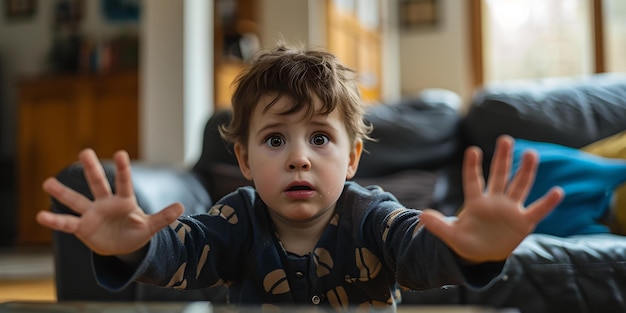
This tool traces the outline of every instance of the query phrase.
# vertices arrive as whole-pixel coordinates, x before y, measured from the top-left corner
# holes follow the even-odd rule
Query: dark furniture
[[[14,157],[6,153],[8,146],[11,144],[5,140],[8,132],[11,119],[8,113],[10,112],[5,101],[5,83],[4,79],[5,73],[1,58],[0,60],[0,173],[2,173],[2,180],[0,180],[0,203],[3,203],[3,208],[0,212],[0,247],[9,247],[15,245],[16,231],[16,225],[17,207],[15,194],[16,189],[15,184],[16,179],[14,171]]]
[[[166,303],[160,302],[99,302],[89,301],[67,302],[60,303],[54,302],[11,301],[11,302],[0,303],[0,312],[7,313],[55,313],[62,312],[85,313],[101,312],[150,313],[236,313],[262,313],[268,311],[258,306],[254,306],[236,307],[232,305],[224,305],[212,303],[204,301],[182,302],[170,302]],[[431,313],[435,311],[439,313],[514,313],[509,310],[493,310],[493,308],[473,306],[421,306],[403,306],[397,309],[397,313]],[[322,310],[308,306],[293,306],[285,309],[283,312],[295,313],[333,313],[329,310]]]
[[[463,201],[460,185],[460,167],[463,150],[472,143],[483,148],[488,163],[497,136],[503,134],[534,140],[551,142],[578,148],[626,129],[626,75],[596,75],[589,76],[509,83],[477,90],[467,113],[461,114],[461,101],[455,94],[444,90],[431,90],[399,102],[370,108],[366,117],[374,124],[374,136],[379,142],[367,142],[356,180],[364,184],[376,183],[393,192],[409,207],[432,207],[452,216]],[[440,289],[403,293],[404,304],[474,304],[505,308],[514,307],[526,312],[626,312],[626,238],[613,234],[582,235],[564,238],[541,234],[531,234],[513,253],[501,280],[482,290],[475,290],[462,286],[446,286]],[[148,212],[154,212],[175,201],[182,201],[189,213],[206,211],[214,200],[246,182],[239,173],[233,156],[216,131],[216,126],[230,118],[229,111],[217,112],[207,124],[202,156],[194,167],[187,170],[134,164],[133,170],[135,189],[139,205]],[[224,299],[223,289],[182,292],[135,284],[120,293],[112,294],[96,285],[91,272],[89,251],[72,236],[54,233],[58,300],[166,300],[197,299],[219,301]],[[85,194],[89,194],[79,165],[73,164],[57,175],[61,181]],[[54,202],[51,209],[58,212],[68,212],[66,208]],[[110,164],[105,164],[111,183],[113,175]]]
[[[86,73],[73,75],[57,75],[22,79],[17,86],[19,104],[17,118],[16,164],[17,228],[17,244],[22,245],[48,245],[53,241],[49,230],[36,222],[35,217],[38,211],[49,203],[49,199],[44,192],[33,192],[40,190],[42,181],[76,159],[76,151],[89,146],[102,155],[111,156],[118,149],[126,149],[132,159],[139,159],[139,130],[137,125],[139,110],[139,76],[136,70],[123,71],[119,70],[95,75]]]

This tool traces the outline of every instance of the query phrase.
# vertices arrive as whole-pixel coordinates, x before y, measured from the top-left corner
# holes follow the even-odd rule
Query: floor
[[[56,301],[56,296],[54,285],[54,265],[52,249],[47,247],[36,247],[34,248],[0,248],[0,302],[20,300],[45,301]]]

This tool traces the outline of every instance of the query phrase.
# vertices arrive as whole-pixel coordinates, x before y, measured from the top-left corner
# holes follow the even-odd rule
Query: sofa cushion
[[[211,187],[211,196],[215,197],[216,202],[226,195],[236,190],[241,187],[248,186],[253,186],[253,182],[246,179],[241,172],[239,166],[226,163],[213,163],[209,169],[210,174],[209,177],[209,183]]]
[[[607,137],[581,148],[583,151],[597,155],[602,157],[620,159],[626,159],[626,131],[622,131],[612,136]],[[626,235],[626,183],[617,188],[611,206],[614,220],[609,221],[612,232],[624,235]]]
[[[420,93],[397,101],[369,107],[364,117],[366,121],[372,124],[373,130],[370,136],[377,141],[365,141],[364,146],[365,152],[362,154],[356,178],[374,178],[388,175],[408,169],[430,170],[446,164],[453,158],[460,148],[458,132],[458,127],[462,118],[459,112],[460,106],[460,97],[452,91],[440,89],[427,89]]]
[[[534,141],[544,141],[571,147],[579,148],[626,129],[626,73],[606,73],[576,77],[559,77],[534,80],[510,81],[492,84],[478,90],[462,126],[462,132],[468,144],[480,146],[485,152],[485,170],[488,171],[488,165],[495,146],[496,138],[503,134]]]
[[[565,191],[565,196],[561,203],[545,218],[537,226],[534,232],[562,236],[568,236],[577,234],[608,233],[608,228],[599,221],[607,211],[615,188],[626,181],[626,161],[604,158],[576,149],[555,144],[516,139],[514,149],[513,171],[516,171],[519,167],[523,152],[529,149],[535,150],[539,157],[539,164],[534,184],[526,201],[527,205],[538,199],[554,186],[560,186]]]
[[[418,170],[409,169],[395,173],[375,178],[358,178],[353,180],[364,186],[373,185],[378,185],[386,191],[391,192],[404,207],[419,209],[432,208],[434,195],[438,177],[438,173],[434,171]]]
[[[235,190],[230,188],[244,184],[248,184],[239,171],[238,164],[234,152],[233,145],[222,138],[219,131],[220,126],[229,124],[232,117],[232,110],[228,109],[223,109],[214,113],[207,122],[204,130],[202,151],[199,159],[193,167],[193,171],[198,175],[209,192],[213,201],[216,201],[226,194]]]

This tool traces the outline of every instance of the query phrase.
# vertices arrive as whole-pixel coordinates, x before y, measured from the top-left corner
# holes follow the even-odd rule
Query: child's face
[[[362,147],[362,141],[352,142],[348,134],[339,110],[335,110],[328,115],[315,114],[310,118],[305,118],[305,109],[290,115],[281,115],[292,103],[291,97],[283,96],[268,111],[262,112],[272,97],[263,97],[255,109],[250,121],[250,131],[247,146],[235,143],[235,150],[241,170],[246,178],[254,181],[255,186],[261,198],[268,206],[274,216],[289,222],[306,222],[311,221],[333,208],[341,193],[346,180],[353,177],[357,169]],[[322,107],[319,98],[314,97],[313,103],[316,111]]]

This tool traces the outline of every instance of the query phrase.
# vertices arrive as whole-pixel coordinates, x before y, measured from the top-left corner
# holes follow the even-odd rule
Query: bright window
[[[485,82],[558,76],[566,76],[593,73],[594,69],[594,48],[592,12],[590,1],[585,0],[482,0],[483,78]],[[624,0],[615,0],[614,2],[624,9]],[[620,21],[622,25],[621,41],[624,36],[623,17]],[[623,40],[620,49],[624,48]],[[617,53],[625,54],[623,50]]]
[[[606,41],[606,67],[608,71],[615,72],[626,72],[626,1],[622,0],[604,0],[604,10],[603,10],[605,35]]]

